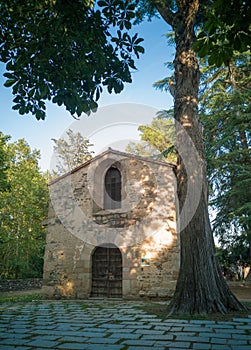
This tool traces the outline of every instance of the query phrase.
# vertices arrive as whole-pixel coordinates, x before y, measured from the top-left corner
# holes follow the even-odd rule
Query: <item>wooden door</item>
[[[96,248],[92,257],[92,288],[91,297],[97,297],[118,298],[122,297],[122,258],[120,250],[117,247],[113,246],[111,247],[98,247]]]

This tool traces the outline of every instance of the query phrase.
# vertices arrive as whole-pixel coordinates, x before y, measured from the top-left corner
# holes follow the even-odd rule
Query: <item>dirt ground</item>
[[[249,281],[245,283],[235,282],[230,282],[228,283],[231,290],[236,296],[240,301],[251,302],[251,281]],[[12,291],[10,292],[0,292],[0,297],[3,296],[20,296],[25,295],[40,294],[42,293],[41,289],[33,289],[31,290]]]
[[[242,283],[238,282],[230,282],[228,283],[231,290],[236,296],[240,301],[244,301],[251,302],[251,282]]]

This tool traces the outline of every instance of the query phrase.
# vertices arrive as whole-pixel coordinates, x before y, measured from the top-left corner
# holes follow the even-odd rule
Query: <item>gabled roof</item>
[[[175,169],[176,165],[175,164],[152,158],[149,158],[136,155],[116,150],[113,149],[109,147],[108,149],[89,160],[78,166],[74,168],[70,171],[60,176],[49,182],[49,185],[51,185],[59,181],[59,180],[68,176],[89,165],[91,163],[109,154],[112,154],[121,156],[132,159],[140,160],[140,161],[152,163],[162,165],[171,168]]]

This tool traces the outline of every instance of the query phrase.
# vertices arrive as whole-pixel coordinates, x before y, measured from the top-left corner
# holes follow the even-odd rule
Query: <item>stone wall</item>
[[[0,278],[0,292],[28,290],[39,289],[41,289],[43,280],[38,278],[35,278],[31,279],[21,279],[1,280]]]

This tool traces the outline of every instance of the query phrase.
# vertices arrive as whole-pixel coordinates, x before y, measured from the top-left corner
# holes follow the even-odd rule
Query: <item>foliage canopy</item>
[[[0,3],[0,60],[6,64],[6,71],[4,75],[7,79],[4,85],[12,88],[14,106],[13,110],[18,110],[20,114],[32,113],[38,119],[45,119],[46,101],[51,101],[59,106],[64,105],[71,115],[76,116],[96,110],[97,102],[105,86],[109,93],[113,92],[118,93],[123,89],[124,83],[131,82],[131,70],[135,69],[134,58],[145,51],[140,44],[143,40],[135,34],[130,37],[129,33],[135,14],[135,3],[118,0],[103,0],[98,2],[98,6],[94,6],[93,1],[81,0],[64,1],[59,0],[23,1],[17,0],[7,0]],[[117,31],[112,28],[116,27]]]
[[[39,152],[36,150],[32,151],[23,138],[15,142],[10,142],[10,137],[4,135],[0,132],[0,139],[7,138],[4,147],[0,147],[0,153],[5,153],[6,165],[6,180],[8,184],[8,188],[0,186],[0,247],[1,253],[0,274],[1,278],[15,278],[42,277],[43,265],[43,258],[45,242],[45,231],[42,225],[43,220],[47,217],[48,203],[48,190],[45,177],[40,172],[38,166]]]
[[[244,52],[250,49],[251,27],[250,21],[251,15],[251,6],[249,1],[243,0],[228,0],[227,2],[224,0],[214,0],[210,6],[205,7],[205,20],[201,29],[197,37],[197,41],[194,48],[197,50],[200,57],[208,57],[208,61],[210,65],[215,65],[219,67],[223,64],[228,64],[236,51],[240,53]]]

